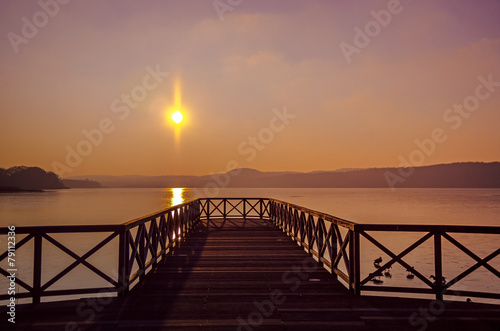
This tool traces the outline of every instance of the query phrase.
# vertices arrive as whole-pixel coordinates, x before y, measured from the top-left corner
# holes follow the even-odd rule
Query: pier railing
[[[0,268],[0,274],[8,277],[13,271],[16,276],[15,282],[24,292],[16,290],[15,299],[32,298],[32,303],[39,303],[42,297],[76,295],[100,293],[116,293],[124,296],[129,290],[131,285],[144,278],[145,274],[167,254],[179,244],[195,226],[200,219],[200,200],[195,200],[141,218],[117,225],[80,225],[15,227],[15,238],[25,235],[22,239],[16,242],[14,255],[24,246],[33,243],[33,259],[31,280],[20,278],[18,270],[21,261],[16,261],[17,269]],[[86,287],[66,289],[53,289],[53,286],[81,264],[94,273],[108,285],[104,287]],[[48,243],[53,245],[71,257],[74,261],[57,274],[46,281],[42,283],[42,272],[44,272],[42,257]],[[81,256],[53,236],[59,234],[68,234],[85,236],[99,234],[104,234],[105,238]],[[111,246],[111,241],[118,239],[118,269],[111,275],[94,266],[89,260],[100,253],[104,255],[104,251]],[[8,260],[9,252],[7,249],[0,257],[0,262]],[[0,235],[8,235],[8,228],[0,228]],[[0,294],[0,300],[6,300],[12,296],[7,294]]]
[[[413,293],[434,294],[437,300],[442,300],[445,295],[500,299],[500,272],[489,263],[500,254],[500,248],[495,249],[482,258],[467,247],[456,238],[457,234],[494,235],[497,246],[500,241],[500,227],[484,226],[400,225],[366,224],[360,224],[355,227],[354,239],[355,251],[360,251],[359,244],[361,238],[365,238],[389,257],[389,261],[376,265],[376,270],[363,278],[360,278],[359,259],[355,268],[353,284],[354,292],[358,293],[363,290],[368,291],[400,292]],[[410,278],[417,278],[424,284],[424,288],[409,287],[396,287],[367,285],[367,283],[391,268],[394,264],[399,264],[406,269]],[[497,278],[496,293],[488,292],[468,291],[464,289],[453,289],[452,287],[481,267],[487,270]],[[447,278],[443,274],[443,264],[445,257],[443,247],[445,241],[462,252],[473,260],[474,264],[457,274]],[[433,247],[433,271],[432,280],[424,275],[419,269],[406,262],[403,258],[427,242],[431,242]],[[397,254],[392,251],[375,238],[376,233],[388,232],[394,235],[402,233],[418,233],[421,237],[406,248]],[[457,264],[463,261],[453,261]]]
[[[204,198],[185,203],[120,225],[85,225],[16,227],[16,237],[25,236],[16,243],[16,251],[29,243],[33,243],[32,281],[16,277],[16,284],[25,290],[21,293],[16,293],[16,298],[31,298],[34,303],[39,303],[42,297],[91,294],[109,291],[124,296],[133,285],[142,280],[148,271],[181,243],[200,220],[215,218],[262,219],[271,221],[301,246],[336,277],[340,278],[354,294],[359,295],[363,291],[373,291],[432,294],[441,301],[444,295],[449,295],[500,299],[500,293],[469,291],[456,291],[450,288],[482,266],[500,280],[500,273],[490,262],[500,254],[500,247],[482,258],[456,239],[455,234],[488,234],[500,239],[500,227],[467,226],[406,225],[360,224],[275,199],[255,198]],[[476,262],[446,282],[443,275],[443,238]],[[107,283],[106,287],[54,289],[54,285],[80,265],[85,266]],[[75,260],[60,272],[42,283],[43,248],[48,242]],[[400,265],[424,285],[419,287],[404,287],[373,285],[368,284],[389,270],[394,265]],[[100,233],[106,237],[85,253],[79,255],[55,238],[53,234],[77,234],[86,235]],[[433,244],[433,278],[432,282],[418,266],[404,260],[408,255],[427,241]],[[118,240],[118,269],[114,275],[109,275],[93,265],[89,258],[100,253]],[[376,235],[380,233],[398,234],[403,232],[420,233],[421,237],[398,253],[393,253]],[[382,253],[389,257],[389,261],[375,263],[375,271],[366,273],[366,265],[361,264],[361,258],[366,252],[361,244],[362,239],[370,243]],[[0,269],[0,275],[10,276],[9,267]],[[8,235],[8,228],[0,228],[0,237]],[[0,263],[8,258],[8,249],[0,257]],[[10,295],[0,294],[0,300],[7,300]]]
[[[350,289],[355,285],[353,283],[355,266],[355,255],[360,252],[353,252],[354,229],[355,223],[339,218],[285,202],[272,199],[270,202],[270,219],[308,252],[319,260],[317,261],[324,265],[333,273],[349,284]]]
[[[433,294],[438,300],[442,300],[445,295],[500,299],[500,271],[489,263],[500,254],[499,246],[482,258],[456,239],[456,234],[484,235],[494,235],[496,244],[500,242],[500,227],[488,226],[418,225],[368,224],[359,224],[278,200],[270,199],[270,219],[300,245],[328,269],[347,283],[349,288],[354,294],[358,295],[363,291]],[[482,267],[495,276],[497,281],[496,292],[485,292],[458,290],[451,288],[472,273]],[[475,263],[452,277],[445,278],[443,274],[443,239],[472,259]],[[408,278],[420,280],[423,286],[383,286],[378,277],[387,272],[397,263],[408,271]],[[431,242],[433,246],[432,261],[427,260],[423,262],[433,264],[433,274],[431,279],[421,271],[422,266],[416,267],[403,259],[427,242]],[[406,247],[397,254],[383,244],[381,240],[376,238],[379,233],[389,233],[393,237],[403,233],[420,233],[420,238]],[[365,239],[390,259],[386,262],[378,261],[373,263],[376,271],[370,272],[365,272],[365,276],[361,278],[363,266],[361,258],[366,251],[361,246],[361,239]],[[371,280],[378,285],[368,285]]]

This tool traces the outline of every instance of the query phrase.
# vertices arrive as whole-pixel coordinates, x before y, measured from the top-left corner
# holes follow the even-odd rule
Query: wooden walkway
[[[127,296],[95,300],[83,299],[79,300],[16,306],[16,329],[21,330],[208,330],[464,330],[500,330],[500,306],[471,303],[442,303],[426,300],[357,296],[353,295],[271,222],[263,220],[211,220],[200,223],[183,244],[146,276],[145,281],[134,288]],[[6,320],[5,307],[1,307],[0,329],[4,330]]]

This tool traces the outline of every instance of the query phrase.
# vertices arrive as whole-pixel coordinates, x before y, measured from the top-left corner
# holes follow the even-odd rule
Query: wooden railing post
[[[181,231],[183,239],[184,240],[187,235],[188,221],[188,215],[186,210],[186,206],[182,206],[184,207],[181,207],[182,221],[182,229]]]
[[[151,226],[150,224],[150,231],[154,231],[152,232],[151,239],[151,243],[152,251],[155,253],[152,257],[153,264],[152,262],[153,267],[157,267],[158,257],[157,258],[158,250],[158,244],[159,242],[157,234],[159,233],[159,220],[157,223],[157,218],[153,218]],[[155,228],[158,229],[158,232],[153,230],[153,223],[154,221]]]
[[[354,294],[356,295],[360,295],[360,236],[359,231],[357,231],[355,227],[353,231],[354,236],[354,240],[353,244],[354,248],[354,257],[350,257],[352,258],[350,259],[354,261]]]
[[[277,224],[276,219],[274,212],[275,210],[274,206],[274,202],[270,201],[269,200],[268,211],[268,215],[269,219],[270,219],[276,224]]]
[[[192,224],[193,218],[192,208],[192,204],[189,205],[185,207],[186,219],[186,234],[190,232]]]
[[[275,203],[271,201],[270,200],[268,210],[269,218],[271,218],[277,225],[277,207]]]
[[[354,236],[355,238],[354,232],[353,230],[349,230],[348,234],[349,242],[349,268],[348,272],[349,280],[349,290],[353,293],[355,293],[355,268],[356,270],[355,263],[356,265],[355,258],[355,245],[354,240],[355,242]]]
[[[196,222],[200,221],[202,212],[202,206],[201,199],[198,199],[196,203],[196,209],[195,207],[196,215]]]
[[[183,208],[181,207],[182,208],[178,208],[179,218],[179,228],[178,232],[179,236],[179,242],[182,242],[184,239],[185,234],[184,229],[184,224],[185,222]]]
[[[320,218],[318,218],[317,227],[319,227],[317,231],[317,244],[318,260],[319,266],[323,266],[322,258],[324,258],[323,248],[324,242],[324,238],[326,234],[323,230],[324,220]]]
[[[434,235],[434,253],[435,275],[435,288],[436,300],[443,301],[443,295],[442,290],[443,286],[442,265],[442,254],[441,239],[441,235],[438,231]]]
[[[336,255],[337,257],[338,251],[338,247],[337,242],[338,242],[337,238],[337,234],[335,230],[335,224],[331,223],[330,226],[330,230],[331,234],[330,239],[330,253],[329,251],[330,257],[330,261],[332,264],[332,268],[331,273],[332,271],[332,275],[335,279],[339,279],[336,273],[335,272],[333,265]]]
[[[349,276],[349,291],[354,292],[354,241],[354,231],[350,230],[349,231],[349,268],[348,272]]]
[[[140,278],[141,282],[145,277],[146,271],[146,262],[147,252],[145,248],[145,244],[146,242],[145,238],[146,234],[146,228],[145,224],[141,224],[138,228],[137,232],[137,236],[141,236],[139,237],[138,246],[138,253],[143,263],[143,265],[139,265],[139,268],[143,271],[141,275],[140,274]]]
[[[223,199],[223,219],[226,219],[227,217],[227,199]]]
[[[118,296],[122,296],[126,295],[129,291],[129,250],[128,235],[128,231],[124,228],[119,234],[119,260],[118,283],[118,287],[117,292]]]
[[[33,294],[32,303],[40,303],[41,297],[41,283],[42,261],[42,234],[38,233],[34,237],[34,256],[33,279]]]
[[[246,199],[243,199],[243,218],[246,219]]]
[[[310,215],[308,215],[306,225],[306,232],[308,248],[308,253],[311,253],[312,248],[313,250],[312,244],[313,232],[312,234],[313,224],[314,221],[312,216]]]

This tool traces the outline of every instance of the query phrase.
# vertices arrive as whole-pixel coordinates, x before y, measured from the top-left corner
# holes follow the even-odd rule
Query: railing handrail
[[[355,226],[359,225],[358,223],[351,221],[346,220],[335,216],[314,210],[277,199],[270,198],[269,201],[281,204],[299,211],[305,212],[305,213],[324,219],[322,220],[333,222],[344,227],[352,230]]]
[[[268,200],[284,205],[299,211],[302,211],[311,215],[319,217],[326,221],[332,221],[346,228],[359,231],[399,231],[418,232],[429,231],[465,233],[483,233],[500,234],[500,226],[468,225],[446,225],[424,224],[416,224],[368,223],[362,223],[346,220],[329,214],[304,207],[277,199],[269,198]]]
[[[201,219],[221,218],[257,218],[268,219],[273,222],[314,256],[336,276],[341,277],[355,294],[360,294],[360,290],[415,293],[434,293],[438,299],[442,299],[442,295],[452,291],[448,288],[462,279],[479,267],[483,266],[500,278],[500,272],[487,263],[500,254],[500,249],[481,259],[449,235],[451,233],[500,234],[500,226],[389,224],[361,224],[273,198],[201,198],[167,208],[157,212],[119,224],[28,226],[16,227],[16,234],[28,234],[18,243],[22,246],[33,239],[34,245],[33,287],[21,281],[20,285],[29,291],[18,297],[33,297],[33,302],[39,302],[41,296],[93,293],[104,288],[63,290],[46,290],[70,271],[77,265],[82,263],[111,284],[115,290],[120,295],[126,294],[131,284],[138,279],[143,279],[148,270],[175,247]],[[442,261],[441,238],[446,239],[478,262],[446,285],[442,284]],[[381,274],[384,269],[396,263],[406,266],[429,287],[419,288],[378,287],[365,285],[370,278]],[[50,242],[77,261],[46,283],[41,285],[42,240]],[[434,238],[434,256],[436,280],[433,284],[415,269],[404,262],[402,258],[430,238]],[[116,281],[90,264],[86,259],[98,251],[114,238],[119,238],[119,275]],[[109,233],[107,237],[84,255],[78,256],[48,234],[57,233],[98,233]],[[397,256],[369,234],[368,231],[407,232],[417,232],[426,233],[422,238]],[[361,237],[365,238],[393,258],[366,278],[361,280],[360,273]],[[463,295],[471,296],[500,298],[500,294],[462,291]],[[5,227],[0,229],[0,234],[6,235],[9,230]],[[345,266],[346,273],[339,268],[342,261]],[[7,251],[0,256],[0,261],[6,258]],[[0,274],[7,276],[7,272],[0,268]],[[133,266],[139,267],[132,275]],[[340,228],[347,230],[345,234],[341,233]],[[4,293],[0,299],[7,298]]]
[[[153,218],[155,218],[160,217],[160,216],[173,211],[178,210],[178,209],[189,205],[200,200],[201,199],[196,199],[190,201],[167,208],[154,213],[137,218],[130,220],[120,224],[120,225],[125,226],[126,230],[144,223]]]
[[[209,200],[257,200],[262,199],[278,203],[314,216],[319,217],[326,221],[330,221],[349,229],[355,229],[361,231],[390,231],[413,232],[433,231],[444,232],[467,233],[477,233],[500,234],[500,226],[468,225],[444,225],[424,224],[360,223],[343,219],[332,215],[273,198],[255,198],[200,198],[164,209],[151,214],[139,217],[119,224],[75,225],[58,225],[36,226],[16,226],[16,233],[22,234],[33,233],[58,233],[81,232],[106,232],[119,231],[143,224],[151,219],[176,210],[181,207],[186,206],[196,201]],[[7,234],[9,231],[6,226],[0,229],[0,234]]]
[[[484,267],[500,279],[500,272],[487,263],[500,255],[500,248],[495,250],[484,258],[478,256],[450,235],[450,233],[500,234],[500,226],[440,225],[383,224],[360,224],[352,222],[345,224],[345,220],[331,219],[330,215],[318,212],[278,200],[272,199],[274,215],[270,217],[293,239],[303,246],[322,263],[329,267],[331,271],[343,279],[353,293],[359,295],[362,291],[375,291],[435,294],[437,300],[442,300],[444,294],[459,296],[467,296],[500,299],[500,293],[491,293],[468,291],[456,291],[449,288],[479,268]],[[445,278],[442,273],[442,237],[477,262],[446,283]],[[369,281],[380,275],[394,264],[400,264],[429,287],[427,288],[375,286],[364,285]],[[432,237],[434,242],[434,266],[435,282],[431,282],[416,269],[404,261],[404,257]],[[368,231],[405,232],[424,232],[424,236],[398,254],[395,254],[369,234]],[[360,258],[361,253],[360,240],[362,236],[390,257],[390,261],[377,267],[376,271],[369,274],[365,279],[361,279],[361,271]],[[347,274],[338,269],[339,260],[344,260],[347,270]],[[343,238],[338,229],[339,226],[347,228],[348,231]],[[330,261],[323,256],[328,250]],[[323,223],[332,222],[328,229]],[[318,220],[309,220],[314,215]]]
[[[427,231],[432,232],[440,232],[463,233],[473,233],[478,234],[482,233],[487,234],[500,234],[500,226],[485,226],[477,225],[479,226],[467,225],[447,225],[419,224],[356,224],[355,228],[358,231],[387,231],[410,232],[423,232]]]
[[[16,226],[16,234],[28,234],[51,233],[73,233],[96,232],[111,232],[120,231],[126,228],[121,224],[104,224],[102,225],[61,225],[39,226]],[[0,230],[0,234],[7,234],[9,231],[7,227],[2,227]]]
[[[113,224],[104,224],[88,225],[90,224],[83,225],[79,224],[71,225],[57,225],[35,226],[16,226],[16,234],[39,233],[58,233],[81,232],[105,232],[120,231],[129,229],[144,223],[152,219],[173,211],[177,210],[182,207],[190,204],[201,199],[196,199],[188,202],[170,207],[151,214],[130,220],[123,223]],[[7,234],[9,231],[7,227],[2,227],[0,230],[0,234]]]
[[[138,279],[143,279],[146,272],[175,247],[188,233],[199,219],[199,200],[193,200],[137,219],[120,224],[32,226],[20,226],[15,228],[16,235],[21,234],[27,235],[16,243],[16,250],[29,242],[34,242],[33,255],[33,280],[32,285],[16,277],[16,283],[27,291],[15,295],[19,298],[32,298],[34,303],[39,303],[42,296],[68,295],[94,293],[104,290],[117,292],[120,296],[127,293],[131,284]],[[62,278],[79,265],[85,266],[107,282],[111,287],[82,288],[63,290],[50,290],[51,286]],[[42,246],[43,241],[48,241],[65,253],[71,256],[75,261],[42,285]],[[58,233],[107,233],[104,239],[81,256],[75,253],[51,235]],[[88,258],[108,245],[115,237],[119,240],[118,263],[118,279],[111,277],[88,262]],[[0,228],[0,234],[8,234],[10,230],[6,227]],[[4,260],[10,251],[6,250],[0,257],[0,261]],[[0,267],[0,275],[9,276],[7,271]],[[8,299],[7,294],[0,294],[0,300]],[[134,266],[137,266],[138,270],[132,274]],[[130,231],[137,227],[136,234]],[[148,227],[144,226],[148,222],[152,224]]]

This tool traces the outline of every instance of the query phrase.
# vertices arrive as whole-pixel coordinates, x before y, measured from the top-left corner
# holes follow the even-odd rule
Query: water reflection
[[[171,205],[173,206],[184,203],[185,201],[184,197],[183,196],[184,188],[172,188],[172,194]]]

